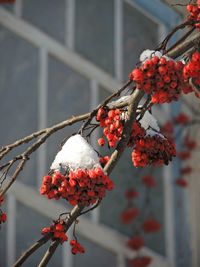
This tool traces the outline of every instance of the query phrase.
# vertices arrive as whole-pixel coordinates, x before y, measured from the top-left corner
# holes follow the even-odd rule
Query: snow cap
[[[162,53],[158,51],[147,49],[148,50],[144,50],[141,54],[140,57],[140,61],[142,62],[147,60],[151,58],[152,56],[156,56],[160,58],[162,55]]]
[[[64,168],[68,167],[73,170],[75,170],[79,168],[84,169],[91,169],[97,166],[100,167],[99,160],[97,154],[92,147],[81,135],[77,134],[68,139],[65,143],[62,148],[57,154],[50,168],[52,170],[59,170],[61,166],[62,167]]]
[[[140,121],[142,127],[146,130],[149,128],[151,128],[159,132],[160,130],[159,126],[158,125],[157,121],[153,115],[147,110],[144,115]]]
[[[140,62],[144,62],[149,59],[150,59],[154,56],[156,56],[160,58],[160,57],[164,57],[168,60],[172,60],[170,57],[163,55],[162,54],[160,51],[151,50],[147,49],[148,50],[145,50],[141,53],[140,58]]]
[[[166,139],[162,134],[155,131],[151,129],[150,129],[146,131],[146,136],[151,136],[152,137],[156,135],[160,136],[161,138]]]

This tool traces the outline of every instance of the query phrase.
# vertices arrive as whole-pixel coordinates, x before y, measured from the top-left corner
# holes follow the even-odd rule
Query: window
[[[138,54],[145,48],[153,47],[158,41],[165,30],[170,27],[168,18],[174,21],[178,16],[158,0],[147,1],[143,0],[134,1],[130,0],[88,0],[86,6],[85,1],[77,0],[59,0],[55,7],[55,1],[42,1],[28,0],[26,1],[17,1],[12,13],[6,7],[0,7],[0,45],[1,51],[0,60],[4,63],[0,65],[0,91],[2,102],[0,109],[0,118],[4,125],[0,135],[0,141],[4,144],[34,131],[60,121],[73,115],[86,112],[97,104],[100,100],[115,89],[119,88],[121,82],[127,79],[127,75],[138,59]],[[77,229],[86,245],[87,253],[83,258],[70,257],[69,248],[64,247],[58,251],[52,265],[75,267],[82,265],[93,266],[93,261],[99,258],[98,266],[126,266],[126,259],[132,255],[124,247],[126,236],[130,234],[130,229],[121,226],[118,219],[120,210],[124,205],[122,196],[126,187],[132,183],[134,172],[125,152],[121,163],[112,175],[116,183],[116,188],[103,202],[101,207],[94,211],[91,215],[81,218],[81,222]],[[39,237],[41,228],[49,224],[47,218],[56,218],[59,213],[65,206],[61,203],[51,203],[37,193],[36,189],[40,184],[42,175],[46,173],[61,140],[76,131],[80,125],[62,130],[62,131],[50,139],[46,145],[42,147],[30,162],[22,176],[12,189],[12,204],[7,208],[10,214],[14,206],[18,209],[12,216],[12,223],[7,225],[9,234],[3,237],[7,252],[10,245],[12,248],[3,260],[7,266],[11,265],[13,260],[35,237]],[[168,201],[173,195],[169,179],[170,169],[159,170],[163,175],[156,193],[156,198],[153,204],[161,219],[167,219],[162,232],[153,240],[147,241],[150,253],[158,252],[154,260],[158,266],[173,266],[174,258],[174,237],[173,226],[174,216],[172,208],[173,203]],[[27,218],[36,222],[34,230],[28,222]],[[20,240],[21,245],[17,247],[10,240]],[[5,245],[0,245],[0,255],[5,255],[4,251]],[[35,265],[36,258],[32,257],[28,264]],[[109,200],[115,202],[111,211],[109,207]],[[130,172],[124,177],[125,170],[132,168]],[[20,226],[19,218],[26,218]],[[158,245],[162,239],[163,246]],[[7,102],[12,103],[8,108]],[[140,34],[145,31],[145,35]]]

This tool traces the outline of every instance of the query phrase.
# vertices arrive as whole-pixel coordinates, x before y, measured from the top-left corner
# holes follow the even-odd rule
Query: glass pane
[[[73,115],[76,116],[88,112],[90,108],[90,83],[87,79],[75,72],[71,69],[58,61],[52,57],[50,57],[49,62],[49,77],[48,110],[48,125],[52,125],[56,123],[60,122],[69,118]],[[69,126],[51,138],[47,146],[48,161],[50,165],[52,161],[59,149],[59,145],[62,140],[67,137],[70,137],[70,135],[77,132],[81,125],[80,123],[76,123],[75,125]]]
[[[101,87],[99,89],[99,103],[105,100],[108,96],[112,94],[112,93],[105,89]]]
[[[0,100],[1,98],[0,113],[1,128],[0,139],[0,146],[10,143],[29,134],[37,129],[37,98],[38,76],[38,50],[30,44],[2,26],[0,26],[0,50],[3,51],[0,55]],[[25,168],[23,174],[23,181],[26,181],[30,184],[34,184],[35,172],[36,168],[35,157],[34,155],[32,160],[28,163],[28,168]],[[16,154],[20,152],[20,150],[16,150]]]
[[[132,7],[128,4],[124,3],[124,19],[123,23],[124,27],[124,35],[123,40],[124,52],[124,63],[123,61],[124,78],[126,81],[130,72],[134,67],[139,60],[139,56],[142,51],[146,49],[150,49],[154,48],[158,41],[158,25],[143,14],[139,11]]]
[[[46,33],[50,35],[59,41],[63,43],[64,43],[65,39],[65,17],[66,11],[65,0],[60,0],[55,2],[55,0],[25,0],[23,2],[22,17]]]
[[[113,20],[114,22],[113,7],[113,0],[87,0],[87,4],[81,0],[76,0],[76,27],[75,46],[76,50],[80,53],[85,57],[96,64],[100,67],[112,74],[113,74],[114,65],[113,63],[114,59],[113,50],[113,43],[114,39],[113,37],[114,31],[114,27]]]
[[[116,255],[115,255],[109,251],[106,250],[92,242],[88,240],[78,237],[78,241],[83,245],[86,251],[85,254],[77,255],[74,256],[74,262],[73,267],[87,267],[91,266],[100,267],[104,266],[115,267],[117,266],[117,262]]]
[[[16,251],[17,259],[21,254],[21,253],[25,250],[35,242],[42,237],[41,234],[41,230],[42,228],[47,226],[47,227],[51,224],[51,220],[46,218],[40,214],[18,202],[17,205],[17,216],[16,221],[17,229],[16,238],[17,242]],[[39,262],[43,256],[48,247],[49,247],[50,243],[46,243],[48,244],[43,247],[42,247],[33,254],[32,255],[23,265],[24,267],[37,266]],[[58,267],[62,266],[62,248],[63,247],[59,246],[54,255],[48,264],[48,266],[54,267]]]

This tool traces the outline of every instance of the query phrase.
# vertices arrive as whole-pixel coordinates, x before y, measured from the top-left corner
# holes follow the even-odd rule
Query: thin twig
[[[99,199],[95,205],[88,209],[82,212],[81,212],[80,216],[81,215],[85,214],[97,208],[100,204],[102,200],[103,199]]]

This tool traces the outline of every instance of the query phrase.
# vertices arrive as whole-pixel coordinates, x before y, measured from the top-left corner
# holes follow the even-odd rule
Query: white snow
[[[100,167],[99,160],[97,154],[92,147],[81,135],[77,134],[69,138],[65,143],[62,148],[57,154],[50,168],[54,170],[57,169],[57,171],[61,167],[66,168],[64,167],[69,167],[70,169],[75,170],[79,168],[86,169],[91,169],[97,166]]]
[[[162,53],[158,51],[152,50],[146,49],[148,50],[145,50],[141,53],[140,58],[140,60],[141,62],[145,61],[149,59],[153,56],[158,56],[160,58],[162,55]]]
[[[151,128],[157,130],[155,131],[160,131],[160,129],[157,122],[156,118],[147,110],[144,115],[140,121],[142,127],[146,130],[150,127]]]
[[[164,139],[166,138],[162,135],[162,134],[155,131],[151,129],[150,129],[146,131],[146,136],[149,136],[147,135],[152,136],[153,136],[157,135]]]
[[[155,56],[159,57],[159,58],[163,56],[164,57],[168,60],[173,60],[173,59],[167,56],[163,55],[162,54],[160,51],[151,50],[147,49],[148,50],[145,50],[141,53],[140,58],[140,62],[144,62],[149,59],[153,56]]]
[[[117,104],[120,103],[125,102],[123,101],[128,101],[129,100],[131,96],[129,95],[124,95],[126,96],[121,96],[120,98],[109,103],[111,105],[113,105],[117,103]]]

